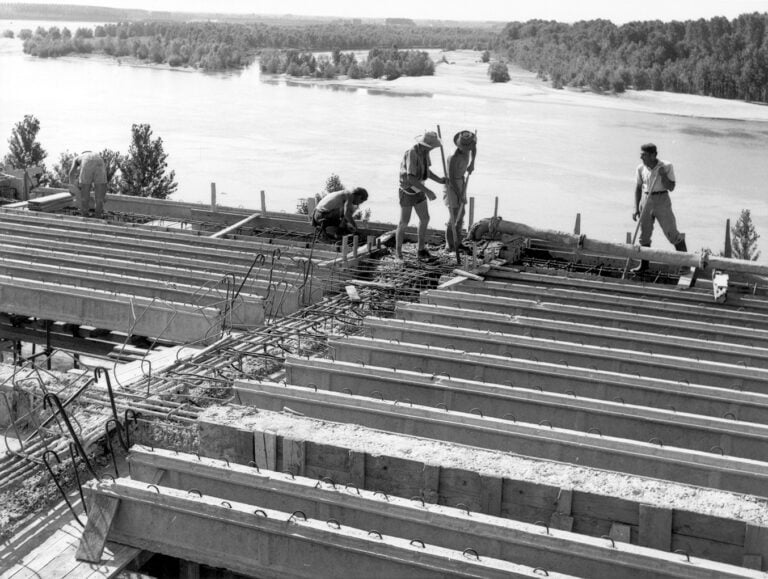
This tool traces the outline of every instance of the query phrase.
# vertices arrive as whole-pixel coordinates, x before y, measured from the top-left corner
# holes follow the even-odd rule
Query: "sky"
[[[26,3],[47,4],[55,3],[190,12],[209,12],[283,15],[330,16],[370,18],[401,17],[418,19],[496,21],[508,22],[540,19],[570,22],[600,18],[611,20],[618,25],[635,20],[691,20],[721,16],[731,19],[741,14],[755,12],[768,12],[768,0],[502,0],[303,0],[177,0],[69,0],[62,2],[47,0],[21,0]]]

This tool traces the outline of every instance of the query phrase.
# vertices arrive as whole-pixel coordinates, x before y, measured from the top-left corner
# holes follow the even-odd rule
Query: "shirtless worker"
[[[477,153],[477,139],[476,134],[470,131],[465,130],[456,133],[453,140],[457,149],[447,160],[448,179],[444,191],[444,201],[449,210],[449,220],[446,226],[446,246],[452,253],[461,247],[461,234],[463,227],[463,221],[466,202],[466,189],[467,179],[464,174],[472,174]],[[454,241],[453,236],[454,225],[458,238]]]
[[[74,159],[69,175],[70,192],[78,196],[81,214],[86,218],[89,212],[91,184],[94,186],[95,196],[95,218],[101,218],[106,197],[107,185],[106,167],[103,158],[98,154],[90,151],[86,151]]]
[[[354,215],[360,205],[368,199],[368,193],[366,189],[358,187],[351,191],[345,190],[336,191],[328,194],[320,200],[312,215],[312,224],[328,237],[338,239],[346,234],[357,232],[357,226],[354,219]]]

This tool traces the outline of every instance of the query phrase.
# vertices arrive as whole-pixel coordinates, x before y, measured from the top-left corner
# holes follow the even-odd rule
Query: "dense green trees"
[[[755,261],[760,257],[761,252],[757,250],[756,242],[761,237],[756,231],[752,222],[750,210],[744,209],[735,225],[731,228],[732,242],[732,252],[734,258]]]
[[[554,87],[570,86],[587,87],[597,91],[621,92],[629,87],[639,90],[660,90],[755,101],[768,102],[768,14],[743,14],[732,21],[722,17],[692,21],[664,23],[660,21],[631,22],[619,27],[606,20],[585,21],[569,24],[538,20],[509,23],[500,35],[499,46],[512,61],[550,81]]]
[[[337,49],[333,51],[330,56],[322,55],[316,57],[313,53],[294,50],[272,50],[263,52],[260,59],[260,65],[262,72],[273,74],[287,74],[291,76],[304,77],[309,76],[328,79],[335,78],[339,75],[346,75],[353,79],[362,78],[383,78],[393,80],[402,76],[429,76],[434,74],[435,64],[425,51],[393,49],[373,49],[368,52],[368,59],[358,62],[353,52],[343,53]]]
[[[175,171],[166,172],[167,166],[167,154],[164,150],[162,138],[152,138],[152,130],[149,124],[132,124],[132,141],[127,155],[120,166],[122,175],[119,185],[120,193],[137,196],[165,199],[176,191],[178,185],[175,180]]]
[[[12,169],[26,169],[31,167],[38,166],[45,170],[44,160],[48,155],[36,138],[40,129],[40,121],[32,115],[25,115],[22,121],[16,123],[8,140],[9,152],[5,155],[4,163]]]
[[[272,48],[304,52],[321,51],[364,50],[379,46],[387,46],[454,49],[459,48],[488,49],[496,40],[497,31],[488,26],[391,26],[340,21],[318,24],[288,25],[257,23],[193,22],[185,23],[158,21],[154,22],[128,22],[95,26],[91,36],[78,30],[73,37],[65,38],[56,26],[47,30],[41,27],[24,40],[24,51],[35,56],[52,57],[78,52],[102,51],[115,57],[130,56],[156,63],[166,63],[172,66],[190,66],[208,70],[222,70],[247,66],[261,50]],[[335,68],[340,63],[332,63]]]

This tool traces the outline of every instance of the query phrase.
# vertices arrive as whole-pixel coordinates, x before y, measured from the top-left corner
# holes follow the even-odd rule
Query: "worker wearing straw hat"
[[[446,226],[446,247],[452,252],[456,251],[461,245],[461,233],[463,226],[464,209],[466,205],[466,185],[469,178],[464,175],[473,173],[475,160],[477,153],[477,139],[476,134],[470,131],[465,130],[457,133],[453,139],[457,149],[447,160],[447,181],[444,191],[444,201],[449,210],[449,220]],[[454,239],[454,229],[458,239]]]

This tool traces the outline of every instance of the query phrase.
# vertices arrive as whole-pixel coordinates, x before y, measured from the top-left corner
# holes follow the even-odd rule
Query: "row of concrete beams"
[[[311,390],[306,387],[264,382],[238,381],[235,385],[238,400],[244,404],[275,411],[287,408],[313,418],[356,424],[389,432],[406,433],[421,437],[516,453],[526,456],[583,465],[598,468],[760,496],[765,496],[768,480],[764,462],[736,457],[661,445],[654,441],[644,442],[605,436],[596,431],[586,432],[563,429],[549,425],[518,422],[507,419],[410,404],[406,401],[388,401],[356,397],[343,393]]]
[[[705,304],[687,303],[675,300],[661,300],[656,297],[646,296],[629,296],[603,291],[569,288],[560,288],[549,285],[534,285],[525,283],[488,281],[481,282],[468,281],[452,288],[482,296],[517,299],[535,299],[542,302],[598,308],[645,315],[658,315],[680,319],[768,331],[768,312],[747,311],[718,305],[713,303]]]
[[[110,292],[216,308],[223,310],[229,308],[232,314],[233,326],[249,326],[261,324],[264,318],[264,297],[247,293],[248,288],[240,292],[230,306],[227,302],[232,296],[237,288],[228,288],[221,284],[216,283],[189,285],[177,283],[169,284],[149,277],[120,275],[89,267],[84,263],[82,268],[67,268],[39,263],[31,264],[27,262],[0,257],[0,275],[74,287],[97,289]]]
[[[608,256],[650,260],[678,266],[701,267],[707,266],[712,269],[717,269],[727,272],[738,272],[755,274],[764,276],[768,275],[768,266],[751,261],[721,257],[714,255],[703,256],[698,254],[609,242],[593,239],[586,236],[535,228],[523,224],[508,221],[487,219],[476,228],[475,235],[478,239],[492,230],[498,234],[509,236],[520,236],[530,239],[541,239],[555,243],[563,249],[573,251],[583,250]]]
[[[739,365],[768,367],[768,349],[749,346],[633,330],[626,328],[618,328],[547,319],[533,316],[516,316],[495,312],[459,309],[435,305],[410,302],[399,302],[396,307],[396,316],[404,320],[507,334],[513,334],[546,339],[559,339],[584,345],[613,347],[641,352],[662,353],[666,355],[729,363],[736,361]]]
[[[563,531],[545,529],[541,526],[470,512],[464,509],[429,504],[346,485],[338,485],[329,479],[318,481],[310,478],[230,463],[220,460],[134,446],[128,457],[131,479],[151,484],[160,484],[182,490],[198,489],[202,494],[285,512],[302,511],[309,519],[337,520],[341,526],[362,529],[375,529],[382,534],[408,539],[416,536],[428,544],[499,559],[552,572],[569,573],[579,576],[608,579],[625,576],[637,578],[690,577],[691,563],[679,555]],[[743,569],[706,561],[695,561],[700,577],[745,577]]]
[[[645,400],[656,400],[663,407],[684,408],[688,391],[699,395],[703,408],[723,409],[723,405],[712,403],[720,397],[726,405],[722,415],[733,414],[739,410],[727,402],[737,399],[746,399],[762,405],[764,393],[744,393],[739,383],[733,381],[713,386],[693,384],[687,379],[652,378],[609,371],[602,369],[479,353],[412,343],[356,337],[348,337],[342,340],[330,339],[329,346],[334,349],[334,360],[416,371],[431,375],[446,374],[451,377],[556,392],[573,393],[577,396],[620,400],[628,403],[643,404]],[[761,411],[755,411],[754,416],[761,416]]]
[[[735,384],[746,390],[757,392],[768,393],[768,371],[763,357],[756,358],[757,365],[747,367],[745,358],[734,356],[726,363],[601,345],[588,345],[573,341],[493,332],[412,321],[385,319],[369,317],[364,320],[364,327],[367,335],[376,339],[404,342],[451,349],[461,352],[477,352],[519,360],[533,360],[546,363],[596,369],[625,374],[635,374],[648,377],[684,380],[698,384],[714,386]]]
[[[522,422],[645,442],[653,441],[661,445],[761,460],[768,456],[768,425],[742,422],[729,418],[701,416],[684,406],[682,411],[588,398],[581,398],[571,394],[553,393],[447,377],[443,375],[435,376],[387,368],[314,359],[290,358],[286,359],[286,377],[289,384],[314,385],[321,389],[358,396],[377,397],[398,404],[411,404],[494,417],[515,422]]]
[[[730,292],[726,304],[713,304],[711,287],[700,289],[697,284],[706,285],[708,280],[697,281],[696,286],[683,290],[673,286],[657,284],[639,284],[629,281],[610,278],[596,278],[582,274],[577,276],[572,274],[555,275],[524,270],[509,266],[498,266],[489,270],[484,276],[487,281],[506,281],[585,291],[595,291],[607,294],[650,298],[662,301],[670,301],[709,306],[715,309],[733,309],[746,308],[758,312],[768,312],[768,302],[763,298],[747,293]]]
[[[219,309],[121,294],[36,281],[0,276],[0,303],[5,311],[20,315],[120,331],[128,334],[152,337],[182,343],[197,341],[206,342],[217,338],[222,324],[222,314]]]
[[[287,410],[280,413],[248,407],[231,405],[203,410],[199,419],[199,454],[246,465],[278,470],[323,480],[328,477],[338,485],[351,485],[406,498],[417,496],[427,504],[455,505],[468,510],[567,530],[596,537],[608,536],[626,542],[671,552],[679,549],[691,555],[756,569],[766,568],[768,549],[765,532],[766,502],[756,497],[688,486],[653,478],[618,475],[605,470],[524,457],[505,451],[494,451],[472,446],[367,428],[360,425],[312,419]]]
[[[721,342],[727,342],[763,348],[768,347],[768,330],[746,328],[732,325],[701,321],[694,318],[684,319],[675,315],[660,315],[651,311],[646,314],[627,312],[620,309],[612,308],[610,300],[606,298],[599,306],[561,304],[534,298],[524,299],[489,296],[469,292],[438,290],[428,290],[420,294],[421,303],[433,304],[460,309],[496,312],[515,316],[519,315],[636,330],[672,336],[681,336]]]
[[[102,557],[100,547],[107,540],[252,576],[281,578],[298,577],[337,577],[348,575],[351,570],[359,577],[473,577],[524,578],[535,577],[533,569],[492,558],[435,546],[416,538],[409,540],[345,526],[338,522],[313,519],[298,511],[292,513],[203,495],[194,492],[118,478],[114,483],[89,483],[86,487],[90,503],[89,516],[78,551],[78,558],[96,562]],[[562,578],[573,576],[552,572],[548,576]]]
[[[32,228],[41,227],[80,233],[100,234],[127,239],[135,239],[172,244],[181,244],[188,247],[204,248],[211,251],[235,249],[252,253],[263,253],[269,257],[276,250],[287,258],[293,256],[307,256],[310,243],[304,242],[298,247],[296,242],[241,236],[237,240],[216,238],[196,231],[172,229],[161,229],[142,224],[105,222],[101,220],[85,219],[66,215],[46,214],[14,210],[4,210],[0,207],[0,223],[22,225]],[[329,259],[335,257],[337,253],[333,248],[318,243],[312,253],[317,260]]]

